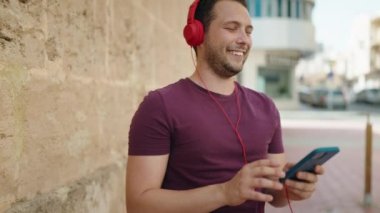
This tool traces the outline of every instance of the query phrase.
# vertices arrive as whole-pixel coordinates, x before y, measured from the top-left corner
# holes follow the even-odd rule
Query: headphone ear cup
[[[186,41],[189,45],[194,47],[199,45],[203,43],[204,37],[204,30],[203,25],[200,21],[196,20],[193,20],[193,22],[186,25],[183,31],[184,36],[186,40]]]

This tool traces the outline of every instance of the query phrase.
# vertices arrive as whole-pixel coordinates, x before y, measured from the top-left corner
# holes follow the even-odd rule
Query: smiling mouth
[[[231,51],[232,54],[238,56],[242,56],[245,54],[243,52],[233,51]]]
[[[229,50],[228,52],[232,54],[232,55],[239,56],[244,56],[245,52],[244,50]]]

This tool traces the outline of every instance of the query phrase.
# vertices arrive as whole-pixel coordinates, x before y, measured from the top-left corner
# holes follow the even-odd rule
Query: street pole
[[[364,198],[363,202],[364,206],[368,207],[372,205],[372,198],[371,194],[372,182],[372,126],[370,120],[370,113],[367,113],[366,135],[366,140],[365,161],[365,185]]]

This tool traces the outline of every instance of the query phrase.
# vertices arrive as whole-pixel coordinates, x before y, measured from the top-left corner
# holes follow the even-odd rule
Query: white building
[[[246,63],[244,72],[239,76],[239,80],[243,85],[256,90],[264,92],[268,95],[273,98],[279,108],[284,109],[297,107],[298,103],[295,85],[295,67],[301,57],[308,55],[315,50],[315,30],[311,20],[311,15],[314,5],[314,0],[248,0],[249,8],[250,13],[254,27],[254,31],[252,35],[253,45],[250,55]]]
[[[361,15],[353,22],[348,47],[346,51],[346,59],[347,67],[346,78],[350,84],[352,90],[355,93],[367,88],[380,88],[380,16]]]
[[[380,16],[371,17],[369,14],[363,14],[354,19],[350,31],[348,32],[349,36],[347,46],[341,50],[326,49],[316,54],[310,59],[301,61],[296,68],[296,74],[298,78],[302,76],[306,78],[305,84],[312,87],[321,86],[329,86],[326,84],[333,82],[333,87],[345,88],[350,91],[351,96],[366,88],[380,88]],[[333,72],[335,78],[326,80],[329,72]],[[333,66],[329,66],[329,62],[333,64]]]
[[[366,81],[367,87],[373,88],[375,88],[373,87],[380,88],[380,15],[375,18],[372,19],[370,26],[370,71],[366,76]]]
[[[349,40],[348,47],[346,51],[347,59],[347,71],[346,76],[347,80],[351,82],[351,86],[352,90],[356,93],[366,87],[366,81],[365,77],[370,71],[370,15],[362,15],[356,18],[352,24]]]

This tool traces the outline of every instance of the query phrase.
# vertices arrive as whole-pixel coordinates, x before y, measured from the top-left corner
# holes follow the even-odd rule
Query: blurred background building
[[[356,15],[352,10],[363,11],[375,3],[366,1],[366,7],[356,6],[353,1],[347,2],[347,11],[341,13],[333,12],[340,1],[332,1],[330,11],[326,11],[326,6],[325,2],[310,0],[248,0],[249,11],[255,29],[252,35],[253,47],[246,63],[244,72],[238,76],[238,80],[247,87],[263,92],[272,97],[281,110],[302,108],[299,95],[306,91],[311,94],[315,89],[336,90],[343,94],[345,101],[345,106],[349,106],[351,102],[357,101],[358,93],[368,90],[380,99],[380,16],[367,11]],[[325,17],[317,30],[315,27],[313,11],[319,3],[324,5]],[[323,38],[318,41],[317,37],[317,31],[324,32]],[[324,16],[321,11],[318,16]],[[331,43],[326,41],[331,38]]]
[[[239,77],[239,81],[244,85],[248,87],[265,93],[274,99],[277,105],[281,108],[294,108],[297,104],[297,98],[295,76],[295,68],[300,58],[310,55],[315,49],[315,30],[311,19],[311,15],[314,5],[314,0],[249,0],[248,2],[250,15],[255,29],[252,36],[253,42],[253,47],[245,66],[245,70]]]
[[[301,96],[308,92],[310,96],[313,96],[313,91],[317,88],[324,88],[332,90],[341,90],[345,97],[346,107],[355,102],[365,102],[375,104],[380,104],[380,33],[380,15],[363,14],[354,18],[347,35],[347,44],[342,49],[338,49],[327,46],[320,45],[316,52],[309,57],[300,61],[295,68],[296,72],[296,82],[298,94],[298,98],[304,103],[310,102],[309,104],[314,105],[316,100],[303,100]]]
[[[379,15],[375,17],[371,20],[370,29],[370,72],[366,75],[366,79],[368,80],[370,88],[371,87],[380,87],[380,13]]]

